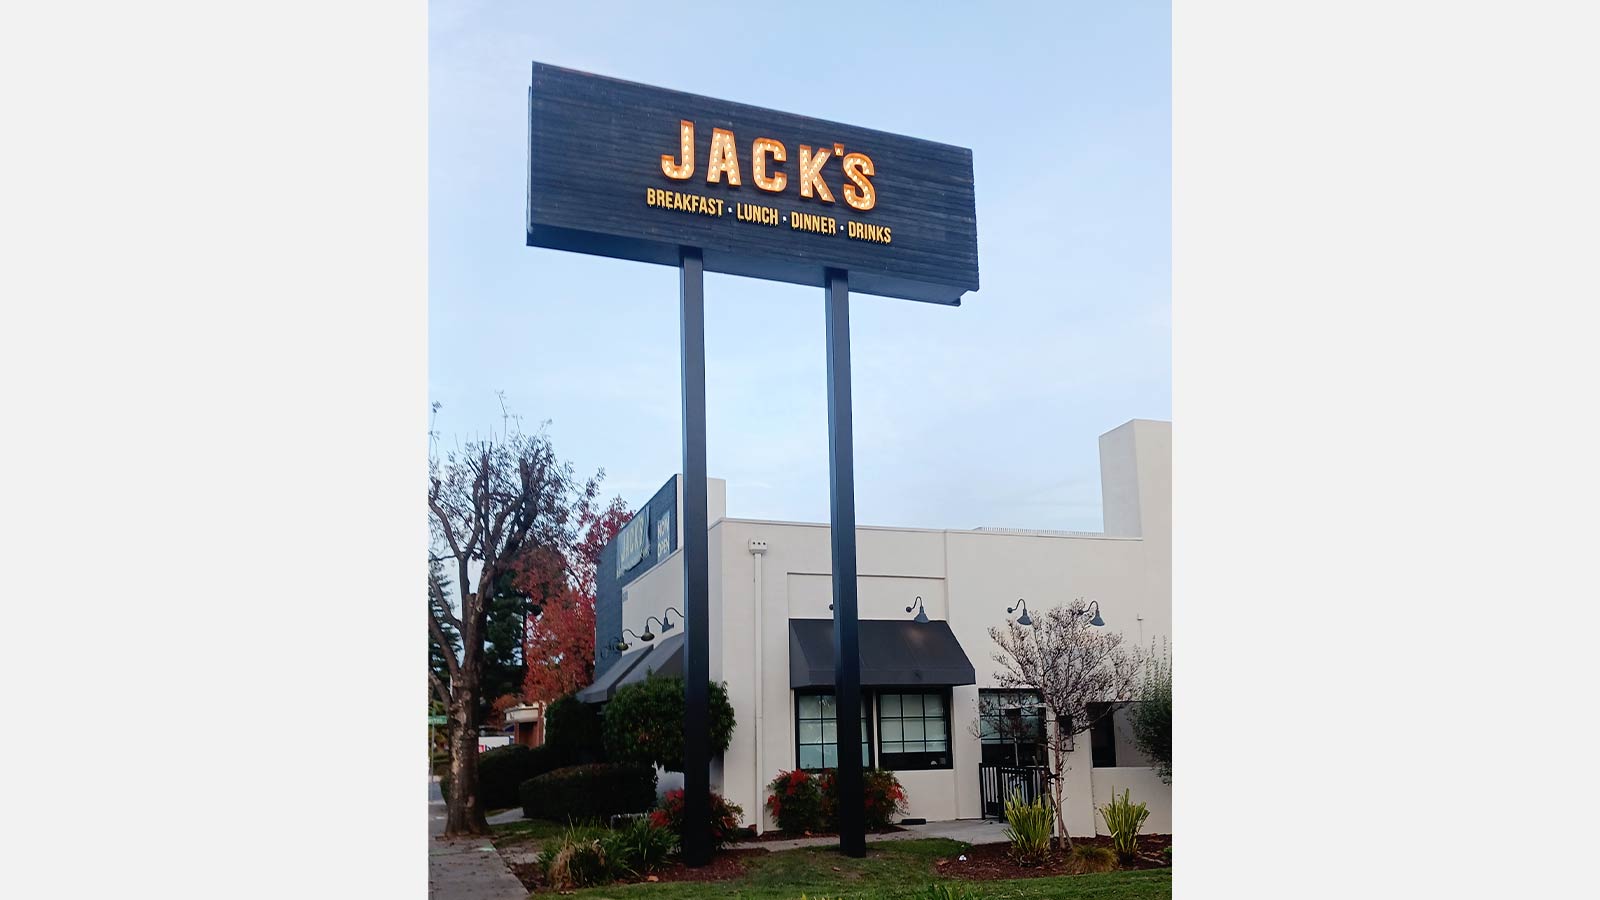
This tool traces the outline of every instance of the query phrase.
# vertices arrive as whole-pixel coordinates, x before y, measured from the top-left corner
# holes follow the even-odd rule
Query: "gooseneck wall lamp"
[[[1097,600],[1090,602],[1089,606],[1081,610],[1069,611],[1074,616],[1092,613],[1092,617],[1089,621],[1090,626],[1101,627],[1105,625]],[[1015,605],[1007,608],[1007,614],[1014,614],[1019,608],[1023,612],[1016,621],[1017,625],[1030,626],[1035,624],[1029,615],[1026,606],[1025,600],[1019,599]]]
[[[618,651],[625,651],[630,648],[631,644],[622,639],[622,635],[620,635],[614,646]],[[623,634],[632,634],[636,639],[647,642],[654,639],[654,634],[647,638],[633,632],[631,629],[623,628]],[[649,633],[647,628],[647,634]]]
[[[1092,610],[1093,616],[1090,620],[1089,625],[1098,627],[1103,626],[1105,623],[1101,616],[1098,601],[1096,600],[1090,603],[1089,607],[1080,612],[1087,613]]]
[[[906,612],[911,612],[914,608],[918,610],[916,615],[913,619],[914,623],[925,624],[929,622],[929,617],[926,615],[925,606],[922,599],[919,595],[912,605],[906,607]]]
[[[671,614],[676,613],[681,618],[686,618],[682,612],[674,607],[669,607],[663,612],[664,620],[662,623],[662,632],[664,633],[669,631],[676,627],[676,623],[671,620]]]
[[[1017,620],[1017,624],[1024,626],[1030,626],[1034,624],[1027,611],[1025,600],[1019,598],[1016,605],[1007,608],[1007,614],[1014,614],[1018,608],[1022,608],[1022,614]]]
[[[647,642],[653,641],[656,635],[651,632],[649,626],[649,621],[654,620],[661,624],[663,633],[668,629],[664,622],[659,618],[655,616],[648,616],[645,623],[646,627],[645,633],[639,636],[641,640]]]

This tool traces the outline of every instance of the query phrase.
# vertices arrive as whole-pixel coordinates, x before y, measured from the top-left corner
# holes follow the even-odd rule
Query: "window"
[[[880,759],[884,768],[899,770],[952,768],[949,734],[948,695],[945,691],[923,693],[882,693],[879,697]]]
[[[798,768],[812,771],[837,767],[837,714],[834,696],[830,694],[809,693],[796,696],[796,759]],[[863,766],[870,766],[872,762],[867,710],[871,699],[863,693],[861,705],[861,737]]]
[[[1044,711],[1039,693],[1032,691],[979,690],[979,717],[983,763],[993,765],[1030,766],[1044,764]]]
[[[1090,703],[1087,708],[1087,713],[1094,720],[1090,730],[1091,754],[1091,766],[1097,768],[1116,766],[1116,745],[1113,714],[1109,703]]]

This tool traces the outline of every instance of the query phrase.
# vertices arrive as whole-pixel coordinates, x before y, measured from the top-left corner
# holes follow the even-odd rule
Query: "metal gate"
[[[1004,819],[1004,803],[1014,793],[1020,793],[1026,803],[1040,798],[1048,808],[1052,804],[1049,788],[1050,774],[1048,768],[1041,766],[1010,766],[979,764],[981,812],[982,818]]]

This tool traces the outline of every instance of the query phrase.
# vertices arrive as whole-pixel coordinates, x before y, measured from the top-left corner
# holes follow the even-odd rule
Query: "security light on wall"
[[[906,612],[911,612],[915,607],[918,611],[917,614],[912,620],[919,624],[925,624],[929,622],[929,617],[926,615],[925,606],[922,599],[919,595],[912,605],[906,607]]]
[[[1019,599],[1016,605],[1007,608],[1007,614],[1014,614],[1018,608],[1022,608],[1022,614],[1017,620],[1017,624],[1024,626],[1029,626],[1033,625],[1033,621],[1029,616],[1026,607],[1025,599]]]

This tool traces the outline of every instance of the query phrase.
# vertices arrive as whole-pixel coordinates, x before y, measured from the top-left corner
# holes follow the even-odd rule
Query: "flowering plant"
[[[869,830],[881,830],[893,824],[895,819],[903,815],[906,809],[906,792],[892,771],[881,769],[867,769],[863,774],[864,811],[866,826]],[[824,819],[831,828],[837,828],[837,811],[838,795],[837,782],[833,770],[825,770],[818,780],[822,796],[822,811]]]
[[[768,786],[770,793],[765,802],[781,830],[793,834],[799,834],[819,831],[823,828],[822,796],[818,780],[806,771],[797,769],[792,771],[782,771]]]
[[[731,842],[740,830],[740,822],[743,812],[741,807],[726,800],[715,792],[710,792],[710,836],[713,850],[721,849]],[[657,827],[670,829],[678,836],[681,843],[684,832],[684,790],[676,789],[666,793],[650,817],[651,824]]]

